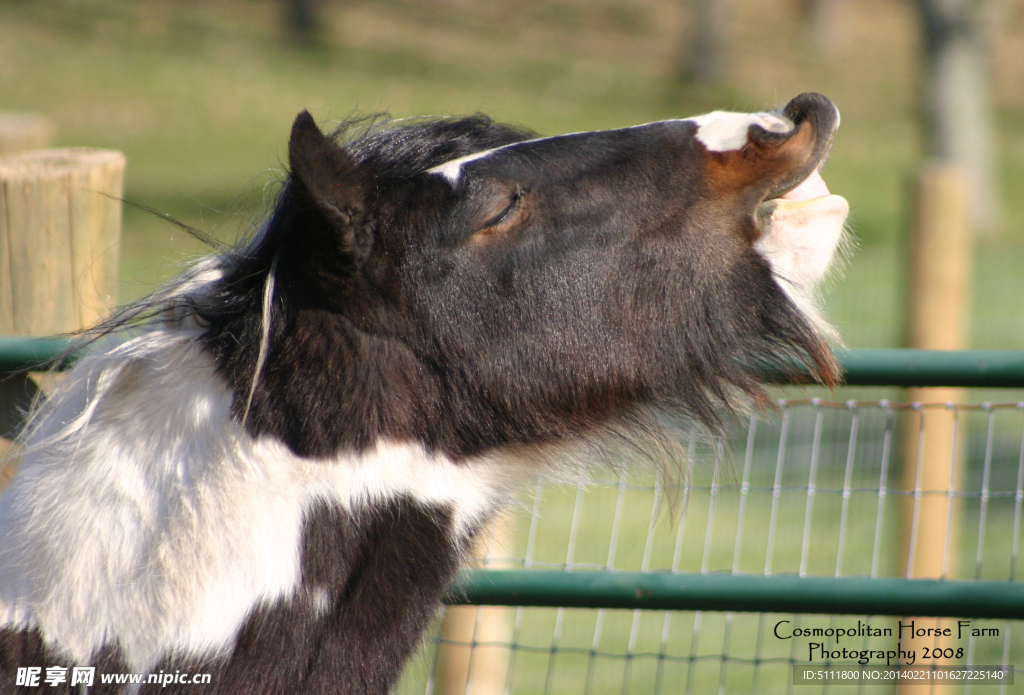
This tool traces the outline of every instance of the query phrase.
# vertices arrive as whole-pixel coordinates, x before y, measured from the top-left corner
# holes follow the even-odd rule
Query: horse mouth
[[[811,217],[819,216],[824,217],[838,212],[845,217],[848,207],[846,200],[840,196],[831,193],[821,174],[820,167],[814,169],[803,181],[780,195],[766,199],[757,208],[757,218],[760,226],[763,231],[774,217],[788,213]]]

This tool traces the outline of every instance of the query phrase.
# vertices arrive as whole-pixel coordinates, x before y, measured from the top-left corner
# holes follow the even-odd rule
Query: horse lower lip
[[[801,210],[807,211],[807,214],[826,215],[829,211],[838,206],[846,205],[845,199],[829,193],[820,196],[797,199],[778,197],[763,201],[757,210],[756,215],[759,224],[763,231],[776,215],[790,215]]]

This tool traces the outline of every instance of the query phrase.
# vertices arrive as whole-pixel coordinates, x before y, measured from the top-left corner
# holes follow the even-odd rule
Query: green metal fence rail
[[[949,351],[910,349],[858,349],[836,351],[844,371],[844,384],[850,386],[926,386],[1024,388],[1024,352],[991,350]]]
[[[816,577],[646,572],[575,572],[524,570],[467,570],[446,598],[450,605],[496,605],[545,607],[754,612],[801,613],[900,616],[908,615],[977,618],[1024,619],[1024,582],[994,581],[953,581],[857,577]]]
[[[908,349],[849,349],[836,351],[844,373],[843,380],[846,386],[935,386],[1024,388],[1024,352],[991,350],[947,351]],[[67,340],[42,338],[0,337],[0,372],[8,372],[36,367],[62,356],[70,344]],[[777,384],[805,380],[806,374],[797,368],[794,373],[773,375]]]
[[[48,364],[61,357],[68,349],[71,343],[67,339],[53,338],[35,338],[0,336],[0,373],[11,372],[40,367],[47,368]],[[73,360],[68,360],[66,364],[57,366],[69,366]]]

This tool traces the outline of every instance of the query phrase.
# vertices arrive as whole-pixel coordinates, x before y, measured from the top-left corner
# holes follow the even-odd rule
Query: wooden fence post
[[[916,191],[914,225],[912,229],[908,333],[908,347],[947,350],[965,349],[968,345],[971,264],[972,252],[967,179],[957,167],[929,161],[919,169]],[[918,408],[905,418],[901,489],[912,493],[904,504],[902,549],[907,577],[924,578],[955,577],[958,558],[959,505],[948,493],[959,488],[963,477],[963,437],[965,430],[955,409],[941,407]],[[962,388],[913,388],[906,391],[908,403],[963,403],[966,394]],[[941,641],[920,638],[901,642],[917,650],[917,666],[955,663],[957,659],[921,660],[922,648],[963,646],[954,639]],[[900,695],[950,692],[950,685],[899,685]],[[904,618],[903,623],[913,620],[916,628],[939,628],[939,618]]]
[[[0,335],[41,336],[65,333],[89,327],[107,314],[116,301],[123,186],[125,158],[120,152],[83,148],[38,150],[0,157]],[[13,457],[6,457],[10,437],[17,433],[22,413],[38,390],[29,375],[23,374],[0,381],[0,438],[0,480],[0,490],[13,474]]]
[[[449,606],[445,610],[435,672],[434,695],[505,695],[513,626],[514,609],[500,606]],[[491,532],[480,535],[484,546],[475,554],[485,561],[485,566],[494,569],[506,568],[494,558],[508,554],[512,539],[510,521],[502,516],[492,527]]]

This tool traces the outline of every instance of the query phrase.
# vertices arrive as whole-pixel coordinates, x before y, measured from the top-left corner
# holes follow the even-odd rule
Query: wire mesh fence
[[[778,412],[739,422],[722,442],[689,436],[690,474],[683,486],[668,485],[657,475],[624,470],[571,487],[538,480],[506,520],[493,531],[479,561],[484,568],[596,572],[693,573],[711,577],[768,576],[900,578],[914,577],[1011,582],[1018,579],[1022,507],[1024,503],[1024,402],[969,404],[802,400],[778,400]],[[781,693],[835,690],[838,685],[793,686],[793,665],[877,664],[1001,665],[1020,678],[1024,669],[1024,626],[1013,620],[776,613],[766,604],[762,613],[476,606],[454,607],[405,677],[403,692],[429,695],[519,693]],[[843,686],[846,692],[894,692],[895,684]],[[940,692],[968,692],[979,687],[960,684]],[[1002,683],[1000,693],[1024,687]]]

